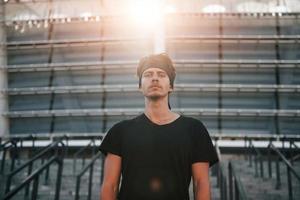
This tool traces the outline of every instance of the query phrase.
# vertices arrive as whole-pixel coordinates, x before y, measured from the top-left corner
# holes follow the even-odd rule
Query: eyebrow
[[[167,74],[167,73],[163,71],[159,71],[156,73],[163,74]],[[153,73],[155,72],[152,71],[146,71],[148,72],[144,72],[144,74]]]

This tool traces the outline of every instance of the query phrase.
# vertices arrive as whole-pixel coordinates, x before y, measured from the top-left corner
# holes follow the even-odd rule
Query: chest
[[[173,160],[180,161],[187,160],[191,152],[191,140],[190,135],[187,129],[183,127],[170,128],[166,127],[161,128],[153,127],[149,127],[138,131],[136,130],[131,130],[124,135],[127,137],[123,138],[122,144],[123,158],[124,159],[131,162],[138,161],[143,163],[154,162],[163,162]]]

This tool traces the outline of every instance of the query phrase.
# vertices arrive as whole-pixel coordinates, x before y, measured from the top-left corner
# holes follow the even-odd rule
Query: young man
[[[101,189],[101,200],[189,200],[189,194],[188,189],[192,176],[193,182],[195,200],[206,200],[210,199],[209,167],[218,161],[217,156],[208,133],[204,125],[198,120],[175,113],[170,110],[169,101],[169,94],[173,91],[175,75],[175,71],[171,59],[165,54],[155,54],[141,59],[137,71],[139,78],[139,88],[145,98],[145,108],[144,113],[130,120],[124,120],[114,125],[108,132],[100,146],[100,149],[106,156],[104,167],[104,180]],[[122,174],[121,186],[119,191],[119,183]]]

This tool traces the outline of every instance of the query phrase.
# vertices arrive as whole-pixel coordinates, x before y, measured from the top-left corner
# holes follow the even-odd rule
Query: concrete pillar
[[[8,97],[4,91],[7,89],[8,83],[7,72],[3,67],[7,65],[7,60],[6,47],[5,42],[6,44],[6,39],[5,18],[5,13],[4,2],[0,0],[0,136],[8,136],[9,134],[9,119],[5,116],[4,115],[8,110]]]

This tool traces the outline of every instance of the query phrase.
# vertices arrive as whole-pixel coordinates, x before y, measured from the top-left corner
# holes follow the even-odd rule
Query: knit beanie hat
[[[139,88],[141,85],[141,80],[143,72],[149,68],[159,68],[165,71],[167,74],[170,80],[170,84],[173,89],[176,73],[172,61],[169,56],[165,53],[160,53],[162,54],[154,54],[144,57],[140,59],[139,64],[137,70],[137,74],[139,78]]]

